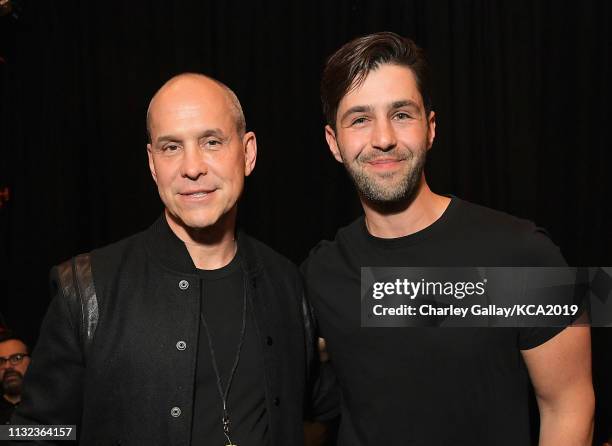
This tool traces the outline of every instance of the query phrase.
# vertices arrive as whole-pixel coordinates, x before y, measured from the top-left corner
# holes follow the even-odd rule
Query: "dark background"
[[[13,17],[0,17],[0,146],[0,189],[10,187],[10,199],[0,210],[0,310],[8,324],[34,343],[48,300],[46,277],[51,265],[146,228],[162,210],[146,161],[144,117],[149,98],[173,74],[193,70],[217,77],[235,90],[243,105],[249,128],[256,131],[259,148],[258,162],[240,206],[240,222],[247,231],[298,263],[321,238],[328,238],[360,213],[360,206],[342,167],[331,158],[324,140],[318,86],[324,59],[348,39],[374,31],[389,30],[414,38],[427,52],[433,69],[434,107],[437,114],[437,136],[426,170],[433,191],[452,194],[529,219],[546,228],[572,265],[612,265],[610,145],[606,138],[611,122],[611,1],[464,0],[340,1],[128,1],[124,2],[13,0],[17,8]],[[608,416],[609,330],[594,330],[594,365],[600,417]]]

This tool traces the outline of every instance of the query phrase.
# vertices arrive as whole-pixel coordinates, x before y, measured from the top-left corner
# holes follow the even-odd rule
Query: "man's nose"
[[[202,175],[206,175],[208,171],[208,167],[203,149],[196,145],[186,147],[182,160],[181,167],[181,175],[190,179],[195,180]]]
[[[397,142],[394,128],[389,120],[385,119],[379,119],[375,121],[371,138],[371,142],[373,147],[379,150],[386,151],[393,149],[396,145]]]

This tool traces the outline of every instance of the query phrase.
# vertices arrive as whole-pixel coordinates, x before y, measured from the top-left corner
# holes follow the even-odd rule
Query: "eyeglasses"
[[[12,365],[17,365],[26,357],[31,355],[24,353],[18,353],[12,355],[8,357],[0,357],[0,367],[2,367],[8,362]]]

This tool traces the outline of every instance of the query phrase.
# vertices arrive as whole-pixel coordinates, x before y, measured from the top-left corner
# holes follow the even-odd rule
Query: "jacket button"
[[[188,289],[189,285],[189,282],[186,280],[181,280],[179,283],[179,287],[181,290],[185,290]]]
[[[182,351],[184,351],[185,350],[187,345],[186,342],[181,340],[176,343],[176,346],[177,350]]]
[[[275,406],[279,406],[280,404],[280,399],[277,397],[275,397],[273,401],[273,403]]]
[[[179,417],[181,414],[181,410],[180,408],[175,406],[175,407],[172,408],[170,412],[171,416],[175,418]]]
[[[273,340],[271,336],[267,336],[266,339],[266,344],[269,346],[273,345]]]

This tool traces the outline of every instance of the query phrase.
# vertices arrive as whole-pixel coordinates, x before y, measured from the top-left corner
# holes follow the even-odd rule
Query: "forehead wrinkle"
[[[181,141],[193,137],[199,139],[205,136],[218,136],[233,132],[233,117],[218,106],[216,107],[203,100],[195,103],[193,99],[186,99],[185,102],[176,101],[168,107],[164,107],[155,111],[155,122],[159,118],[163,126],[156,125],[156,133],[162,133],[154,138],[156,142],[166,141],[170,140],[175,141]]]

